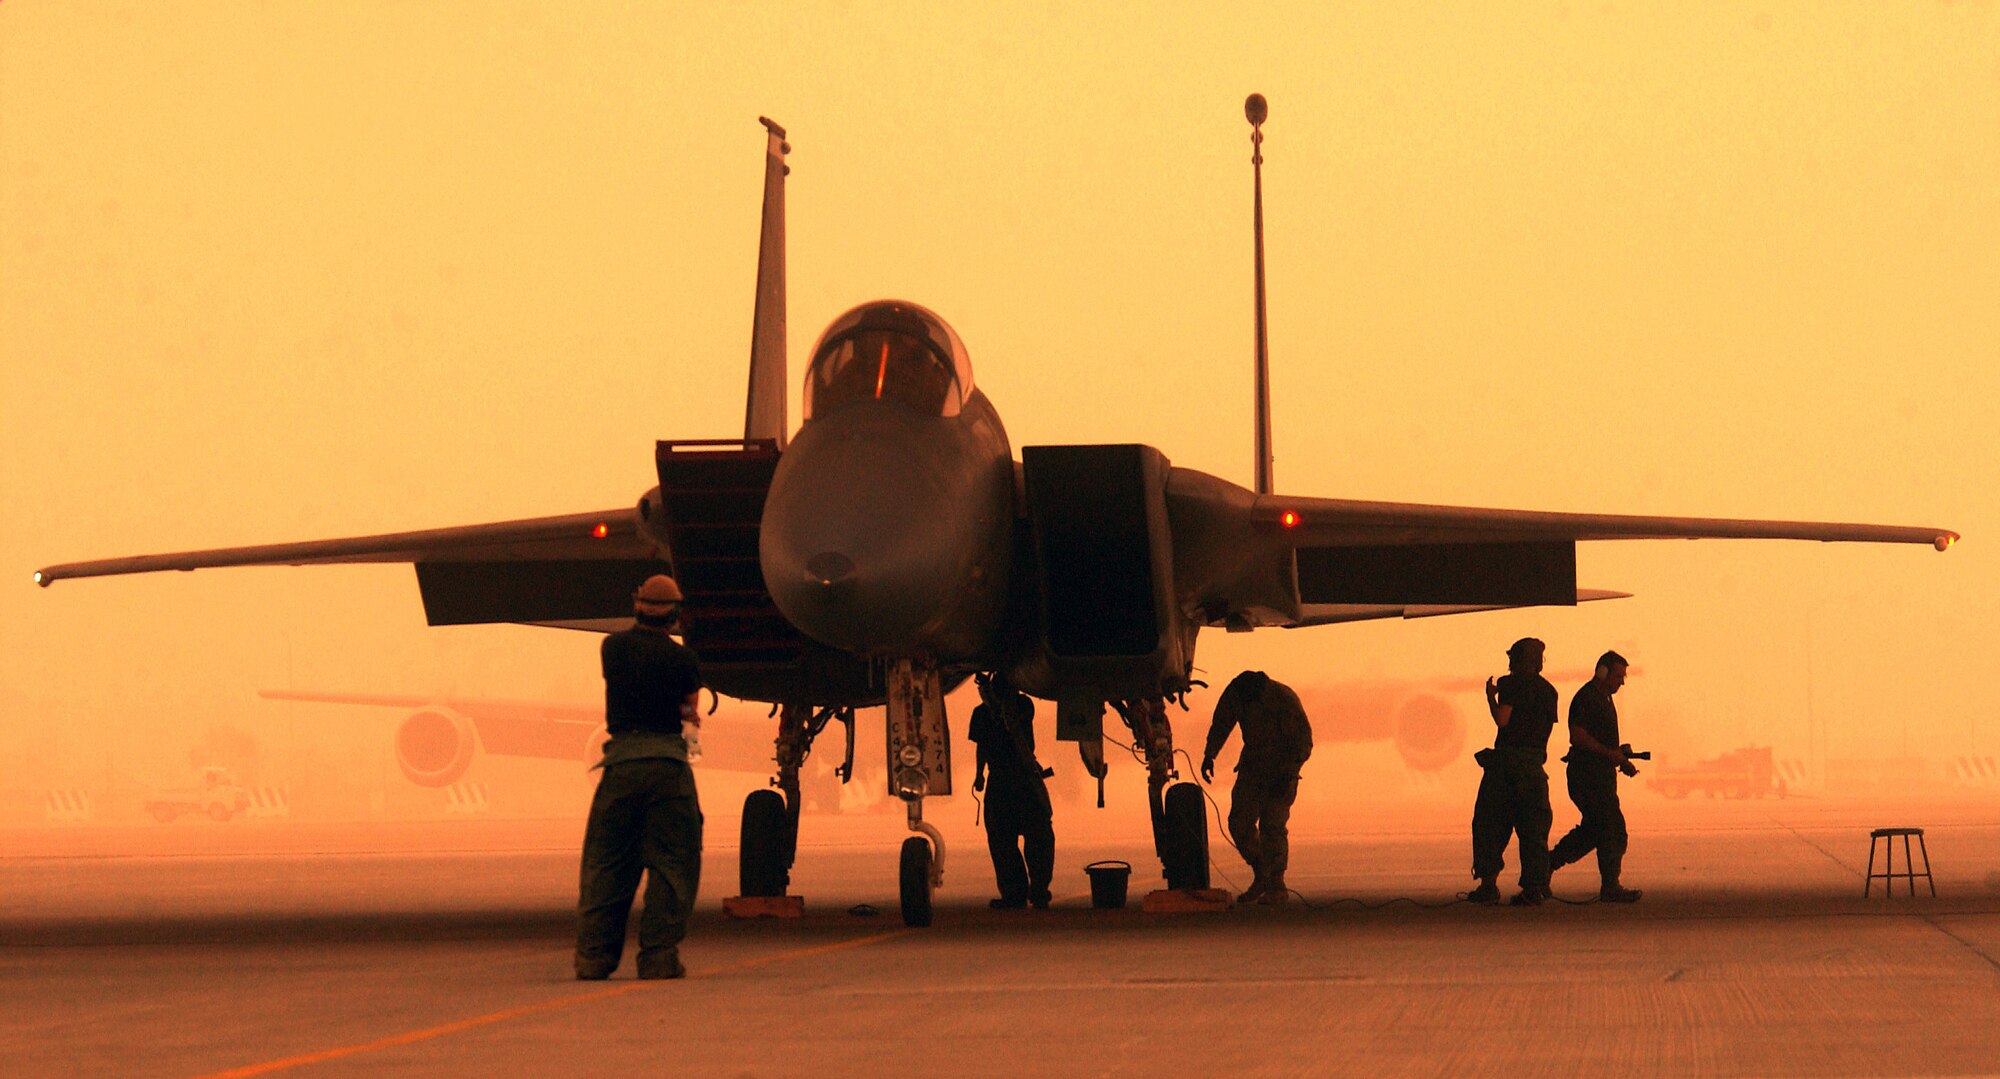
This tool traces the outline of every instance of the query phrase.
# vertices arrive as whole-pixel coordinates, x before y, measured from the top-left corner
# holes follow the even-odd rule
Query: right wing
[[[42,587],[64,579],[226,567],[368,563],[410,563],[415,566],[430,625],[520,622],[603,630],[629,624],[632,591],[650,574],[670,572],[670,554],[643,529],[637,509],[623,509],[379,535],[146,555],[53,565],[37,571],[34,578]]]

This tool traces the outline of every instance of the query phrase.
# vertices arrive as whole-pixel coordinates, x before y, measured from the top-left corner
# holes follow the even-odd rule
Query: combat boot
[[[1238,904],[1246,904],[1261,900],[1269,888],[1263,878],[1259,877],[1254,879],[1250,886],[1238,897]]]
[[[1263,905],[1285,905],[1291,897],[1290,891],[1283,878],[1279,877],[1266,883],[1264,893],[1257,898],[1256,902]]]
[[[1610,884],[1603,887],[1600,892],[1599,902],[1627,904],[1638,902],[1643,893],[1641,889],[1629,889],[1617,884]]]
[[[1499,901],[1499,892],[1496,883],[1490,879],[1485,879],[1474,889],[1467,893],[1466,898],[1468,902],[1483,905],[1496,905]]]
[[[1547,889],[1525,885],[1510,901],[1510,905],[1517,906],[1537,906],[1542,904],[1550,897],[1551,893]]]
[[[653,980],[676,979],[685,977],[686,971],[678,956],[678,948],[667,948],[662,953],[650,954],[642,954],[639,958],[637,968],[637,978],[644,980]]]

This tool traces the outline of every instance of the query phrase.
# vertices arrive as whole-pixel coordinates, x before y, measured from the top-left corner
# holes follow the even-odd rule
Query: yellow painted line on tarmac
[[[269,1074],[372,1052],[417,1043],[521,1017],[557,1010],[653,988],[658,982],[635,981],[625,985],[497,1011],[449,1023],[401,1033],[372,1041],[275,1059],[211,1073],[201,1079],[238,1079]],[[744,960],[712,968],[690,970],[690,977],[711,977],[781,962],[852,949],[907,934],[912,930],[907,928]]]

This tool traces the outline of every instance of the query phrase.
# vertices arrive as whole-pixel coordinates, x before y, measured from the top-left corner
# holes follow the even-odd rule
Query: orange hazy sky
[[[740,434],[765,113],[791,129],[791,349],[794,376],[819,327],[852,303],[892,295],[928,304],[956,326],[1015,443],[1146,441],[1184,465],[1248,481],[1251,323],[1247,92],[1270,98],[1265,167],[1277,486],[1300,494],[1570,510],[1855,520],[1958,528],[1958,549],[1724,542],[1585,545],[1580,583],[1638,594],[1592,607],[1204,638],[1198,663],[1221,677],[1253,664],[1294,682],[1491,674],[1516,635],[1542,635],[1561,669],[1616,645],[1646,670],[1623,699],[1636,742],[1649,716],[1714,750],[1749,741],[1802,747],[1809,699],[1832,754],[2000,750],[1988,672],[2000,641],[1994,414],[2000,395],[2000,9],[1991,3],[1276,5],[1217,15],[1206,5],[737,4],[60,4],[11,0],[0,4],[0,577],[0,745],[14,783],[93,761],[103,745],[177,761],[205,723],[270,724],[255,688],[276,685],[590,699],[598,693],[594,637],[515,627],[427,629],[408,567],[227,570],[31,586],[30,570],[55,561],[455,524],[630,505],[650,484],[653,439]]]

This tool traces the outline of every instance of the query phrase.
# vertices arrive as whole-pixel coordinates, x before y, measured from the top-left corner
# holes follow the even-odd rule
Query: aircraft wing
[[[518,622],[597,630],[617,628],[629,621],[632,590],[651,573],[670,572],[670,554],[643,529],[636,509],[624,509],[368,536],[135,556],[55,565],[37,571],[34,578],[42,587],[63,579],[225,567],[370,563],[411,563],[415,568],[430,625]]]
[[[52,565],[36,572],[35,581],[43,587],[62,579],[240,566],[461,561],[648,558],[655,554],[655,545],[639,532],[637,512],[629,507],[616,510],[367,536],[135,556]]]
[[[1267,496],[1258,498],[1258,509],[1283,523],[1286,512],[1297,515],[1292,528],[1297,546],[1438,544],[1480,542],[1590,541],[1625,539],[1788,539],[1832,542],[1923,543],[1944,550],[1959,538],[1956,533],[1937,527],[1718,518],[1590,514],[1444,506],[1424,504]]]
[[[1291,628],[1390,618],[1414,619],[1520,608],[1524,604],[1437,604],[1421,605],[1306,603],[1301,605],[1301,618],[1286,625]],[[1631,593],[1582,588],[1575,590],[1578,603],[1631,597]]]
[[[1167,476],[1163,510],[1172,534],[1173,576],[1182,608],[1208,625],[1237,630],[1305,626],[1372,619],[1428,617],[1530,606],[1562,606],[1623,595],[1578,589],[1575,573],[1578,542],[1621,539],[1787,539],[1832,542],[1923,543],[1944,550],[1960,537],[1940,527],[1721,518],[1567,513],[1256,494],[1205,473],[1173,467]]]

